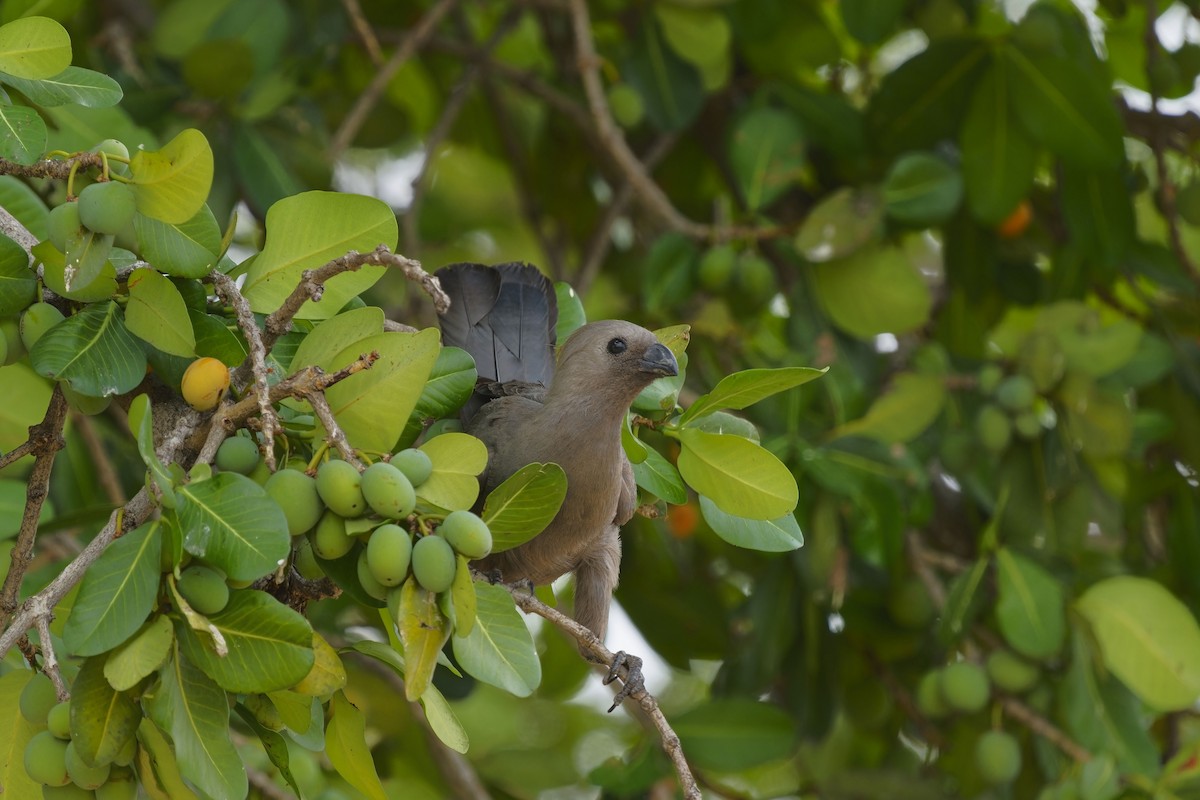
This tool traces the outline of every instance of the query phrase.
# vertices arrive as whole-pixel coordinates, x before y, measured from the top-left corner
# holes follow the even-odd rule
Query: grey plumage
[[[576,579],[575,618],[602,639],[606,631],[611,594],[617,582],[620,558],[619,527],[631,518],[637,501],[633,472],[619,441],[625,413],[639,392],[657,377],[678,374],[675,358],[648,330],[628,322],[612,320],[586,324],[569,337],[555,361],[542,362],[546,352],[553,352],[556,311],[552,285],[531,266],[505,265],[498,269],[460,263],[437,272],[452,302],[461,312],[442,327],[444,343],[464,348],[484,364],[480,369],[481,407],[471,414],[465,429],[487,444],[490,463],[481,478],[483,497],[522,466],[534,462],[555,462],[563,468],[568,478],[568,492],[558,515],[542,533],[519,547],[484,558],[479,567],[499,570],[506,581],[527,579],[541,585],[574,570]]]

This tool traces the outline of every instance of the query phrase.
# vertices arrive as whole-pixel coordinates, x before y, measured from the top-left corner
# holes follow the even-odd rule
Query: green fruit
[[[1014,693],[1025,692],[1037,684],[1039,676],[1038,668],[1009,651],[1000,649],[990,653],[985,664],[987,674],[992,682],[1000,689]]]
[[[925,586],[915,577],[908,577],[894,584],[888,596],[888,613],[902,627],[914,630],[924,628],[934,617],[934,607]]]
[[[316,478],[316,487],[319,495],[325,506],[344,518],[352,518],[360,516],[366,510],[366,504],[361,487],[361,475],[355,467],[346,461],[332,460],[324,463],[319,467]]]
[[[645,109],[643,100],[639,92],[628,84],[620,83],[610,88],[607,94],[608,103],[614,118],[618,124],[627,129],[636,127],[644,117]]]
[[[55,687],[49,677],[40,672],[35,674],[26,684],[21,692],[18,703],[20,712],[25,719],[36,726],[46,725],[50,710],[58,703]]]
[[[981,392],[989,395],[993,393],[999,385],[1004,376],[1003,368],[996,364],[987,364],[980,369],[978,377],[978,387]]]
[[[941,682],[942,696],[948,707],[955,710],[969,713],[981,710],[987,703],[991,691],[987,675],[983,668],[971,662],[957,662],[946,667],[943,671]]]
[[[69,701],[65,701],[57,704],[50,709],[47,720],[47,729],[58,738],[66,740],[70,738],[70,724]]]
[[[340,558],[350,551],[355,541],[353,537],[346,535],[344,519],[329,509],[321,517],[311,535],[312,548],[316,556],[325,560],[334,560]]]
[[[481,518],[469,511],[457,510],[448,514],[438,529],[438,533],[459,553],[471,559],[482,558],[492,551],[492,536],[488,527]]]
[[[400,585],[407,575],[411,561],[413,548],[412,539],[408,531],[396,524],[385,524],[374,530],[368,542],[366,550],[367,564],[374,579],[385,587],[392,587]]]
[[[412,570],[419,584],[426,589],[433,592],[443,592],[450,588],[453,581],[456,565],[454,551],[448,542],[440,536],[432,535],[420,538],[413,547],[412,558]]]
[[[42,786],[42,800],[93,800],[97,796],[95,792],[91,790],[82,788],[73,783],[69,783],[60,787]]]
[[[1190,225],[1200,227],[1200,180],[1193,180],[1177,192],[1175,199],[1176,212],[1180,218]]]
[[[4,358],[0,362],[0,366],[11,365],[20,359],[26,351],[20,335],[19,320],[16,316],[0,320],[0,329],[3,333],[7,342],[7,347]]]
[[[316,559],[311,542],[308,537],[299,536],[294,539],[293,545],[295,552],[293,559],[293,564],[301,576],[308,580],[318,580],[326,576]]]
[[[20,323],[20,333],[23,344],[27,350],[32,350],[37,341],[49,330],[65,319],[64,315],[55,307],[47,303],[39,302],[30,306],[22,313]]]
[[[379,582],[372,574],[369,565],[367,551],[363,550],[359,555],[356,566],[357,575],[361,588],[369,595],[379,600],[386,600],[388,592],[388,587]]]
[[[290,534],[294,536],[302,534],[313,528],[321,518],[324,508],[314,479],[303,472],[292,468],[286,468],[278,471],[268,478],[264,487],[268,495],[283,509]]]
[[[65,398],[72,409],[87,416],[94,416],[103,412],[111,405],[112,397],[96,397],[79,393],[73,390],[65,381],[60,385]]]
[[[215,459],[215,463],[219,470],[234,472],[248,476],[260,462],[260,454],[258,446],[251,438],[243,436],[232,436],[225,439],[219,447]]]
[[[96,800],[136,800],[138,795],[138,784],[133,774],[123,771],[118,777],[117,770],[113,770],[108,781],[94,792]]]
[[[988,404],[981,408],[976,419],[976,431],[980,441],[987,450],[997,453],[1006,449],[1011,439],[1012,431],[1012,425],[1007,415],[997,406]]]
[[[67,771],[72,781],[78,786],[85,789],[95,789],[104,783],[108,778],[111,768],[108,764],[92,767],[84,763],[77,753],[73,742],[67,745],[65,760]]]
[[[737,261],[737,252],[732,245],[725,244],[715,246],[707,250],[700,260],[698,268],[698,282],[702,288],[715,294],[727,291],[733,280],[734,271]]]
[[[1037,391],[1033,381],[1024,374],[1010,376],[1004,379],[996,389],[995,396],[999,405],[1012,412],[1021,412],[1031,408],[1037,396]]]
[[[917,708],[922,714],[932,719],[938,719],[946,716],[950,711],[942,695],[941,687],[942,671],[936,670],[925,674],[918,683],[915,696]]]
[[[66,253],[72,239],[78,236],[82,227],[78,202],[67,202],[50,210],[47,220],[48,239],[61,253]]]
[[[1026,440],[1032,440],[1038,438],[1041,433],[1041,426],[1037,415],[1032,411],[1025,411],[1016,415],[1013,421],[1013,427],[1018,436]]]
[[[1046,333],[1032,334],[1021,347],[1019,358],[1021,372],[1029,377],[1036,392],[1046,393],[1055,388],[1064,375],[1066,359],[1057,337]]]
[[[229,588],[225,581],[225,577],[215,570],[202,564],[193,564],[182,571],[177,583],[179,592],[194,610],[206,616],[218,613],[227,605],[229,597]]]
[[[418,487],[427,481],[432,473],[433,466],[430,457],[423,451],[413,448],[408,448],[398,452],[391,458],[390,463],[402,472],[409,480],[413,487]]]
[[[90,150],[94,153],[104,153],[109,156],[115,156],[125,159],[129,158],[128,148],[118,140],[109,138],[102,141]],[[108,163],[110,172],[124,176],[129,173],[129,165],[123,161],[119,161],[109,158]]]
[[[361,493],[366,502],[375,513],[387,519],[404,519],[415,509],[416,497],[412,484],[401,470],[389,463],[383,462],[376,462],[365,469],[361,476]]]
[[[993,785],[1007,784],[1013,781],[1020,772],[1022,761],[1019,744],[1015,738],[1006,732],[992,730],[984,733],[976,742],[975,755],[975,763],[980,777],[987,783]]]
[[[102,234],[116,235],[132,222],[135,211],[135,200],[132,190],[125,184],[113,181],[91,184],[80,193],[78,203],[79,219],[83,226],[94,232]]]
[[[746,252],[740,258],[734,280],[735,301],[745,308],[755,311],[763,306],[773,297],[777,290],[775,274],[771,264],[765,259],[753,252]]]
[[[24,749],[24,765],[27,775],[35,782],[51,786],[63,786],[71,781],[66,766],[66,754],[68,743],[57,738],[47,730],[34,735]]]

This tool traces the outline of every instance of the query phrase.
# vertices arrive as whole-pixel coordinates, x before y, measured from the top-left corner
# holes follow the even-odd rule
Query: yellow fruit
[[[1025,232],[1032,220],[1032,209],[1028,200],[1022,200],[1012,212],[997,226],[996,231],[1002,238],[1016,238]]]
[[[182,393],[185,401],[197,411],[207,411],[216,407],[228,389],[230,382],[230,372],[223,362],[211,357],[201,357],[194,361],[184,373],[181,384]]]

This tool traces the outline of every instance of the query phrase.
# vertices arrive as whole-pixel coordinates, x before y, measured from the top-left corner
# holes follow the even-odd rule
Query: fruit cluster
[[[30,779],[43,785],[43,797],[64,800],[75,798],[95,798],[99,800],[131,800],[137,796],[137,782],[131,767],[136,754],[136,738],[130,738],[127,745],[110,764],[89,764],[83,758],[71,736],[71,718],[69,701],[59,702],[52,681],[43,673],[37,673],[26,684],[19,698],[19,712],[32,725],[40,729],[30,740],[24,749],[24,768]]]
[[[979,378],[979,389],[989,397],[989,402],[981,407],[976,417],[976,432],[983,446],[993,452],[1001,452],[1006,449],[1014,433],[1024,440],[1033,440],[1041,435],[1043,427],[1042,416],[1036,406],[1040,396],[1034,379],[1023,373],[1005,376],[1001,367],[995,364],[988,364],[981,370]]]
[[[123,237],[133,239],[132,228],[136,206],[134,192],[123,182],[116,179],[107,179],[89,185],[80,192],[77,200],[64,203],[51,210],[48,219],[49,241],[60,251],[67,254],[72,248],[72,244],[88,233]],[[109,168],[109,177],[128,172],[127,162],[129,157],[128,150],[120,141],[109,139],[92,148],[94,153],[103,153]]]

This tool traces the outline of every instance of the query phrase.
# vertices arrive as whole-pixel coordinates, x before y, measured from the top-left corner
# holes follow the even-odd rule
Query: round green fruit
[[[435,535],[423,536],[414,546],[412,554],[412,570],[419,584],[426,589],[433,592],[443,592],[450,588],[453,581],[456,565],[456,561],[453,549],[444,538]]]
[[[379,582],[373,575],[369,566],[369,558],[365,548],[359,555],[356,567],[357,575],[361,588],[370,596],[379,600],[386,600],[388,592],[388,587]]]
[[[95,800],[136,800],[138,793],[138,785],[134,775],[123,769],[118,776],[117,770],[113,770],[107,783],[95,790]]]
[[[22,342],[27,350],[32,350],[34,346],[46,332],[65,319],[64,315],[55,307],[47,303],[39,302],[31,305],[22,313],[20,323],[20,333]]]
[[[111,405],[112,396],[98,397],[82,394],[72,389],[67,383],[63,382],[61,388],[70,408],[86,416],[94,416],[103,412]]]
[[[1022,374],[1009,376],[1000,383],[996,390],[995,397],[1000,406],[1015,413],[1028,410],[1032,407],[1037,395],[1036,387],[1030,378]]]
[[[998,649],[989,654],[985,666],[988,677],[1000,689],[1014,693],[1023,693],[1038,683],[1039,669],[1008,650]]]
[[[942,696],[948,707],[954,710],[970,713],[983,709],[989,698],[990,686],[986,672],[982,667],[970,662],[957,662],[946,667],[943,671],[941,679]]]
[[[359,516],[367,509],[361,486],[362,478],[358,470],[348,462],[339,460],[332,460],[324,463],[319,467],[316,478],[316,488],[321,499],[327,508],[344,518],[354,518]]]
[[[347,554],[353,546],[355,539],[346,534],[344,518],[338,515],[331,510],[327,510],[320,519],[311,535],[312,548],[316,556],[325,560],[335,560]]]
[[[1012,425],[1007,415],[1004,411],[997,406],[988,404],[981,408],[976,419],[976,432],[980,441],[986,449],[998,453],[1007,448],[1012,436]]]
[[[68,701],[58,703],[50,709],[47,720],[47,729],[59,739],[69,740],[70,736],[70,713],[69,709],[70,705]]]
[[[313,528],[321,518],[324,511],[324,507],[318,492],[316,482],[312,477],[297,469],[286,468],[277,471],[267,479],[264,487],[269,496],[281,507],[287,520],[289,533],[294,536],[305,533]]]
[[[705,252],[699,263],[697,276],[700,286],[704,289],[715,294],[727,291],[733,281],[734,270],[737,263],[737,251],[729,243],[712,247]]]
[[[1018,436],[1026,440],[1032,440],[1038,438],[1041,434],[1041,425],[1037,414],[1032,411],[1025,411],[1016,415],[1013,420],[1013,427]]]
[[[94,767],[85,764],[79,756],[74,743],[69,743],[66,750],[65,760],[67,771],[72,781],[78,786],[85,789],[94,789],[105,783],[108,778],[111,767],[107,764]]]
[[[71,780],[66,767],[66,754],[68,743],[57,738],[47,730],[34,735],[24,749],[24,765],[26,773],[33,781],[50,786],[64,786]]]
[[[71,241],[79,235],[82,226],[81,221],[79,207],[77,202],[67,202],[50,210],[47,220],[48,239],[59,252],[66,253]]]
[[[235,472],[244,475],[249,475],[260,462],[260,454],[258,446],[251,438],[244,436],[232,436],[225,439],[219,447],[215,459],[216,466],[223,471]]]
[[[432,474],[433,466],[430,457],[424,452],[415,448],[408,448],[398,452],[391,458],[390,463],[402,472],[409,480],[413,487],[418,487],[427,481]]]
[[[55,687],[49,677],[40,672],[35,674],[26,684],[20,694],[18,704],[20,712],[25,719],[31,723],[38,726],[46,724],[50,710],[58,703]]]
[[[82,788],[73,783],[69,783],[60,787],[42,786],[42,800],[95,800],[97,793],[91,790]]]
[[[129,149],[119,140],[109,138],[102,141],[90,150],[94,153],[103,153],[110,157],[108,163],[110,172],[125,176],[129,171],[129,166],[126,162],[113,159],[114,156],[123,159],[129,159]]]
[[[218,613],[225,608],[229,599],[229,588],[225,581],[225,577],[215,570],[202,564],[193,564],[182,571],[177,586],[180,593],[194,610],[206,616]]]
[[[132,222],[136,207],[134,195],[131,189],[125,184],[113,181],[92,184],[82,190],[78,199],[79,219],[83,226],[99,234],[116,235]]]
[[[387,519],[404,519],[415,509],[416,497],[412,484],[403,472],[392,464],[380,461],[368,466],[361,475],[361,493],[366,502],[375,513]]]
[[[483,558],[491,552],[492,544],[492,536],[488,527],[481,518],[469,511],[458,510],[449,513],[439,527],[438,532],[451,546],[455,551],[471,559]]]
[[[374,530],[369,540],[365,551],[370,572],[376,581],[386,587],[399,586],[407,576],[412,557],[413,547],[411,536],[407,530],[395,524],[385,524]]]
[[[979,775],[987,784],[998,785],[1011,783],[1020,772],[1022,763],[1020,748],[1016,739],[1005,731],[986,731],[976,742],[975,761]]]
[[[950,711],[943,697],[941,688],[942,670],[935,670],[923,675],[916,688],[915,698],[917,707],[920,712],[931,719],[938,719],[946,716]]]
[[[614,118],[618,124],[627,129],[636,127],[644,117],[645,109],[643,100],[639,92],[628,84],[622,83],[613,86],[607,93],[608,102]]]
[[[767,260],[753,252],[746,252],[740,258],[734,280],[735,297],[749,309],[756,310],[765,305],[777,291],[776,280],[774,270]]]
[[[980,369],[978,377],[978,387],[981,392],[985,394],[991,394],[997,389],[1004,376],[1003,368],[997,364],[986,364]]]

